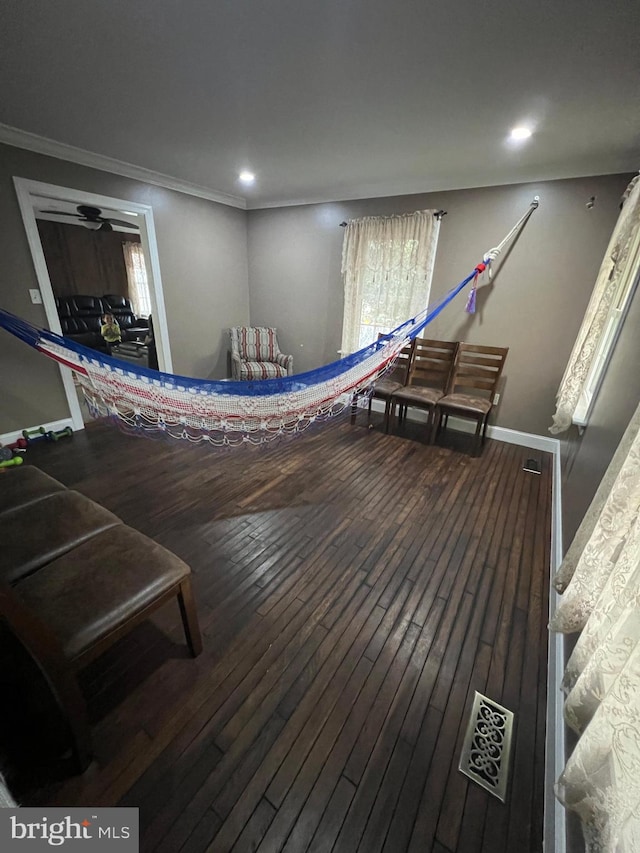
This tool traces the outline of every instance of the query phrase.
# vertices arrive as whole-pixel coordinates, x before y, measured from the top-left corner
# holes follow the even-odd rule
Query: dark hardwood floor
[[[363,422],[334,424],[265,450],[225,451],[127,437],[99,422],[71,440],[30,449],[27,460],[96,500],[182,557],[192,568],[205,649],[196,661],[187,656],[177,606],[169,605],[85,670],[80,679],[89,703],[96,760],[84,776],[51,780],[42,766],[23,781],[23,766],[8,766],[24,803],[128,805],[140,807],[142,850],[163,853],[278,851],[517,853],[542,849],[547,610],[550,530],[551,456],[489,440],[481,459],[468,456],[466,436],[447,446],[428,447],[417,434],[402,438],[367,429]],[[509,794],[504,805],[457,771],[460,750],[475,689],[516,713]],[[542,459],[541,476],[521,471],[530,456]]]

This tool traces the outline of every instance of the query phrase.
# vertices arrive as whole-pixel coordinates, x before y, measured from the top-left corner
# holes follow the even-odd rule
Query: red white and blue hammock
[[[472,281],[474,295],[479,275],[486,269],[523,225],[537,206],[537,199],[498,247],[486,253],[482,262],[437,304],[405,322],[381,339],[342,359],[308,372],[285,377],[255,381],[211,381],[170,374],[135,366],[78,344],[62,336],[35,326],[8,312],[0,310],[0,326],[46,355],[74,371],[81,385],[90,411],[96,417],[110,416],[128,431],[165,434],[174,438],[220,446],[264,443],[282,436],[299,433],[312,424],[338,415],[358,400],[366,399],[376,379],[392,366],[403,347],[414,338]],[[475,300],[470,296],[466,309],[473,311]]]

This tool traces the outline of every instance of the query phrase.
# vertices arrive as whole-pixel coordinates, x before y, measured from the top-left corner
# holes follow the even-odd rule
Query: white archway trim
[[[140,216],[140,230],[141,242],[148,264],[147,272],[151,297],[159,365],[161,370],[172,374],[173,369],[154,221],[152,205],[99,195],[67,187],[62,187],[19,177],[13,177],[19,206],[32,257],[48,323],[51,330],[61,335],[61,327],[55,304],[55,299],[37,226],[34,207],[34,198],[45,198],[130,212]],[[60,371],[74,429],[83,429],[83,419],[70,369],[60,365]]]

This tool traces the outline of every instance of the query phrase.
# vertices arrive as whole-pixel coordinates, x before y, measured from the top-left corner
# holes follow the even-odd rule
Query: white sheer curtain
[[[566,668],[563,682],[566,722],[580,737],[555,788],[558,798],[581,817],[588,853],[635,853],[640,850],[640,405],[635,413],[590,508],[554,581],[563,598],[550,624],[551,630],[580,634]]]
[[[345,229],[342,260],[342,270],[344,281],[344,313],[342,343],[342,356],[365,346],[376,339],[378,332],[389,331],[424,309],[428,304],[440,223],[435,210],[425,210],[409,214],[386,217],[371,217],[349,221]]]
[[[584,389],[606,328],[612,305],[621,288],[630,277],[635,274],[637,257],[637,239],[640,233],[640,180],[637,176],[631,183],[625,194],[624,203],[597,277],[594,289],[557,394],[557,407],[550,432],[555,434],[563,432],[569,428]]]
[[[143,317],[148,317],[151,312],[151,303],[143,249],[140,243],[126,241],[122,243],[128,282],[129,296],[136,316]]]
[[[16,804],[8,790],[6,786],[3,778],[0,773],[0,808],[12,808],[16,806]]]

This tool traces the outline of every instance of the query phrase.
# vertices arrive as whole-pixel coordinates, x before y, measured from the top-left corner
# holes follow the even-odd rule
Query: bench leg
[[[67,717],[73,736],[73,752],[76,763],[80,773],[84,773],[90,765],[92,759],[92,755],[90,733],[88,725],[86,707],[83,700],[80,708],[74,701],[72,709],[67,705]],[[75,688],[80,695],[80,690],[76,683]]]
[[[84,773],[91,762],[91,742],[85,701],[74,673],[64,665],[57,666],[55,662],[49,661],[49,667],[37,658],[36,662],[48,683],[58,706],[62,712],[71,734],[73,754],[80,774]]]
[[[195,602],[193,597],[191,580],[188,576],[180,585],[178,596],[177,595],[186,638],[188,646],[193,657],[197,657],[202,652],[202,641]]]

